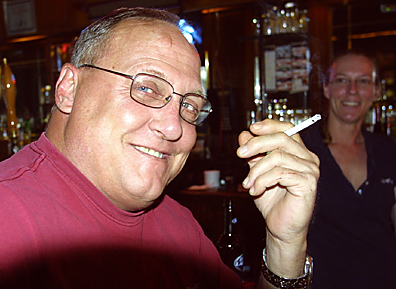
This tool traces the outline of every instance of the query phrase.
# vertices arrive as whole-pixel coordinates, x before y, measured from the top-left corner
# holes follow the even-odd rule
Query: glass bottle
[[[289,18],[284,9],[282,9],[281,11],[280,9],[279,16],[279,33],[285,33],[289,32]]]
[[[387,98],[385,93],[386,89],[384,80],[382,80],[381,83],[381,94],[378,100],[373,103],[374,107],[375,115],[375,123],[373,131],[374,133],[385,134],[386,134],[386,114]]]
[[[308,27],[310,19],[309,19],[308,15],[308,11],[309,10],[305,9],[301,11],[300,10],[299,21],[299,30],[304,33],[308,33]]]
[[[17,141],[18,135],[18,121],[16,111],[16,80],[14,75],[8,63],[6,58],[3,58],[3,66],[1,72],[2,87],[3,91],[3,96],[5,104],[7,111],[7,128],[9,140],[9,146],[8,150],[10,155],[17,152],[19,150]]]
[[[233,207],[232,200],[230,199],[225,201],[224,200],[223,228],[223,232],[219,239],[217,243],[217,248],[222,259],[224,263],[235,271],[234,263],[237,258],[242,254],[242,248],[240,242],[239,237],[236,231],[237,218],[233,214]]]
[[[294,33],[299,32],[299,10],[295,2],[289,2],[285,4],[286,12],[289,16],[289,32],[290,32]]]
[[[233,211],[233,203],[231,199],[224,200],[224,213],[223,232],[218,241],[216,245],[219,252],[221,258],[225,264],[238,274],[244,284],[244,288],[253,288],[256,282],[250,262],[245,257],[244,251],[245,247],[242,242],[238,231],[237,230],[238,220]]]

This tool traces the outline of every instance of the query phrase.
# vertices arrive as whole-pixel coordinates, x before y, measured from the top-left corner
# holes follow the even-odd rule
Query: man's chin
[[[163,197],[163,192],[165,188],[165,185],[160,185],[154,189],[152,186],[149,190],[148,189],[146,194],[140,198],[134,198],[131,202],[130,204],[127,204],[129,208],[128,211],[143,211],[148,210],[154,207],[161,202],[161,201]]]

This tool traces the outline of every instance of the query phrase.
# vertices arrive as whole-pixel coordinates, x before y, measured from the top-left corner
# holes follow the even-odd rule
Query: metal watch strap
[[[307,255],[305,263],[304,271],[304,275],[295,279],[290,279],[279,276],[274,273],[268,269],[266,258],[266,252],[264,248],[263,253],[263,258],[262,271],[263,275],[268,282],[275,286],[279,288],[290,289],[304,288],[305,289],[310,285],[312,280],[313,266],[313,258]]]

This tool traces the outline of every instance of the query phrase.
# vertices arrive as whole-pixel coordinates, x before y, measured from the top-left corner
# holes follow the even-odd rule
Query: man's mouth
[[[147,154],[161,159],[165,158],[164,154],[160,152],[155,151],[155,150],[144,147],[133,145],[136,149],[142,152]]]

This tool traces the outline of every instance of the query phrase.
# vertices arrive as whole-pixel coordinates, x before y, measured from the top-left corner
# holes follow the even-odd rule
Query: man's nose
[[[153,115],[152,120],[150,124],[150,128],[158,134],[164,139],[168,140],[173,141],[180,139],[183,133],[183,122],[185,122],[180,116],[179,112],[180,108],[180,96],[174,95],[164,107],[153,110]]]

